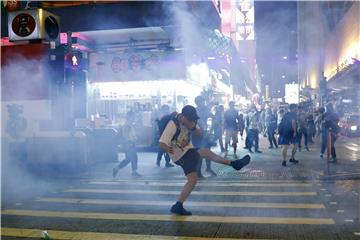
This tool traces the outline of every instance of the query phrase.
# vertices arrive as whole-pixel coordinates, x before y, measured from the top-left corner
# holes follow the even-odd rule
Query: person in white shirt
[[[178,200],[171,208],[171,213],[182,215],[191,215],[191,212],[184,209],[183,204],[194,188],[197,182],[197,170],[199,162],[202,158],[206,158],[212,161],[226,165],[232,166],[235,170],[239,170],[250,162],[250,156],[247,155],[241,159],[237,159],[233,161],[224,158],[214,153],[209,149],[198,148],[194,148],[191,141],[191,132],[199,136],[201,135],[201,131],[197,124],[198,116],[196,110],[193,106],[187,105],[183,108],[181,113],[177,114],[175,118],[167,123],[166,127],[160,138],[159,143],[160,148],[164,149],[168,153],[175,164],[181,166],[187,178],[187,182],[180,194]]]

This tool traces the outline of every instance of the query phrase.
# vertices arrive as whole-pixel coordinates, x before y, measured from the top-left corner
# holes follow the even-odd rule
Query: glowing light
[[[359,128],[355,125],[350,127],[351,131],[357,131],[357,128]]]
[[[283,80],[285,78],[287,77],[284,75],[282,75]]]
[[[287,58],[287,56],[283,56],[283,59],[286,60]]]
[[[76,56],[74,55],[72,58],[72,65],[74,66],[78,66],[78,60]]]

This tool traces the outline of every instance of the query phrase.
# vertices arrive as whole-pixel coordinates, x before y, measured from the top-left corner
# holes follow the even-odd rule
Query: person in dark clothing
[[[277,117],[276,110],[275,108],[273,112],[270,108],[268,109],[267,110],[265,119],[266,125],[268,138],[269,144],[269,148],[271,149],[275,147],[278,148],[277,142],[275,138],[275,132],[277,128]]]
[[[230,144],[230,140],[232,140],[232,144],[234,151],[234,156],[236,156],[237,145],[238,139],[238,132],[239,116],[238,112],[235,108],[235,102],[230,100],[229,105],[229,109],[225,112],[224,117],[225,140],[225,148],[226,156],[228,153],[228,148]]]
[[[253,153],[252,148],[253,145],[256,153],[262,153],[259,149],[259,139],[260,129],[259,131],[260,125],[260,114],[257,110],[255,106],[252,106],[250,113],[248,115],[248,124],[247,129],[248,127],[249,142],[248,149],[250,153]]]
[[[245,127],[245,121],[244,116],[241,112],[239,115],[239,130],[241,138],[242,141],[243,139],[243,135]]]
[[[340,129],[339,128],[338,124],[339,120],[339,117],[334,111],[332,103],[328,103],[326,106],[326,112],[322,114],[321,121],[321,152],[320,157],[323,157],[323,155],[325,151],[329,144],[328,143],[329,139],[328,139],[330,136],[330,146],[331,150],[332,162],[336,163],[337,161],[336,151],[335,146],[335,142]]]
[[[160,163],[163,156],[164,156],[165,160],[165,167],[167,168],[174,167],[174,165],[170,163],[170,158],[168,154],[168,153],[159,147],[156,161],[156,165],[159,167],[160,167]],[[166,115],[170,114],[170,110],[169,106],[165,104],[166,105],[162,105],[160,111],[160,119]],[[159,119],[157,121],[159,124]],[[160,139],[160,136],[159,137]]]
[[[313,137],[314,138],[316,134],[316,128],[314,119],[314,115],[311,110],[311,112],[308,113],[307,122],[308,139],[309,144],[310,143],[314,143]]]
[[[215,140],[218,141],[220,146],[221,152],[225,152],[225,150],[223,142],[223,135],[224,129],[223,131],[224,117],[224,106],[222,105],[218,105],[220,106],[216,106],[215,113],[212,123],[212,131],[213,131],[215,136]]]
[[[279,125],[279,145],[283,145],[283,157],[282,166],[286,166],[287,154],[287,150],[289,145],[291,144],[293,145],[291,157],[289,161],[290,162],[296,164],[298,163],[298,160],[295,160],[295,156],[297,148],[298,141],[297,124],[297,108],[295,104],[290,104],[290,112],[286,113],[283,117]]]
[[[119,169],[123,168],[129,164],[130,162],[131,164],[132,172],[132,176],[136,177],[140,177],[141,175],[135,170],[137,170],[138,162],[138,158],[136,149],[136,145],[135,145],[137,138],[134,127],[134,120],[135,116],[133,112],[129,112],[126,117],[126,122],[122,129],[123,134],[122,135],[124,139],[125,159],[119,163],[116,167],[113,168],[113,173],[112,175],[115,179],[118,173]]]
[[[302,136],[304,136],[304,145],[306,150],[309,151],[308,144],[308,138],[307,119],[307,115],[303,108],[299,106],[298,111],[299,109],[297,121],[298,125],[299,144],[298,146],[299,152],[301,152],[301,148]]]
[[[193,135],[192,137],[193,141],[194,147],[199,148],[209,149],[210,151],[211,146],[208,145],[208,143],[207,138],[209,133],[208,130],[208,126],[207,121],[209,118],[213,118],[213,117],[209,109],[206,105],[205,103],[205,99],[201,96],[197,96],[195,99],[195,104],[197,105],[196,110],[198,114],[199,118],[197,122],[198,125],[202,133],[200,136]],[[211,162],[209,159],[205,158],[206,166],[206,172],[210,173],[211,176],[215,176],[217,175],[211,168]],[[201,172],[202,164],[202,159],[199,163],[198,170],[198,178],[204,178],[204,177]]]

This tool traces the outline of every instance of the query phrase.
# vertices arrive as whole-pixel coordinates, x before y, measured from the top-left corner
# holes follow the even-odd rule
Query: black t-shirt
[[[287,112],[282,119],[280,124],[279,127],[279,133],[282,135],[288,135],[293,134],[292,120],[293,122],[294,120],[296,124],[296,121],[297,117],[296,113],[292,112]],[[294,129],[297,129],[297,125],[296,128]]]
[[[237,121],[239,117],[238,111],[234,109],[230,109],[226,111],[224,115],[224,128],[227,130],[233,131],[237,131],[238,129],[238,123]]]

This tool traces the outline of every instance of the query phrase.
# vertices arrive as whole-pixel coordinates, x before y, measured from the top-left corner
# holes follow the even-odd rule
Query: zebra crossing
[[[91,179],[81,181],[58,192],[39,197],[29,202],[2,210],[2,238],[39,238],[41,230],[48,230],[50,236],[54,239],[197,239],[286,239],[286,232],[273,232],[274,228],[280,227],[290,230],[297,226],[313,228],[327,227],[331,228],[336,222],[327,214],[326,207],[318,193],[318,186],[316,182],[264,180],[201,180],[184,206],[193,212],[193,216],[176,216],[171,214],[169,210],[171,205],[175,202],[185,181],[181,180],[125,180]],[[248,234],[248,228],[255,228],[258,230]]]

